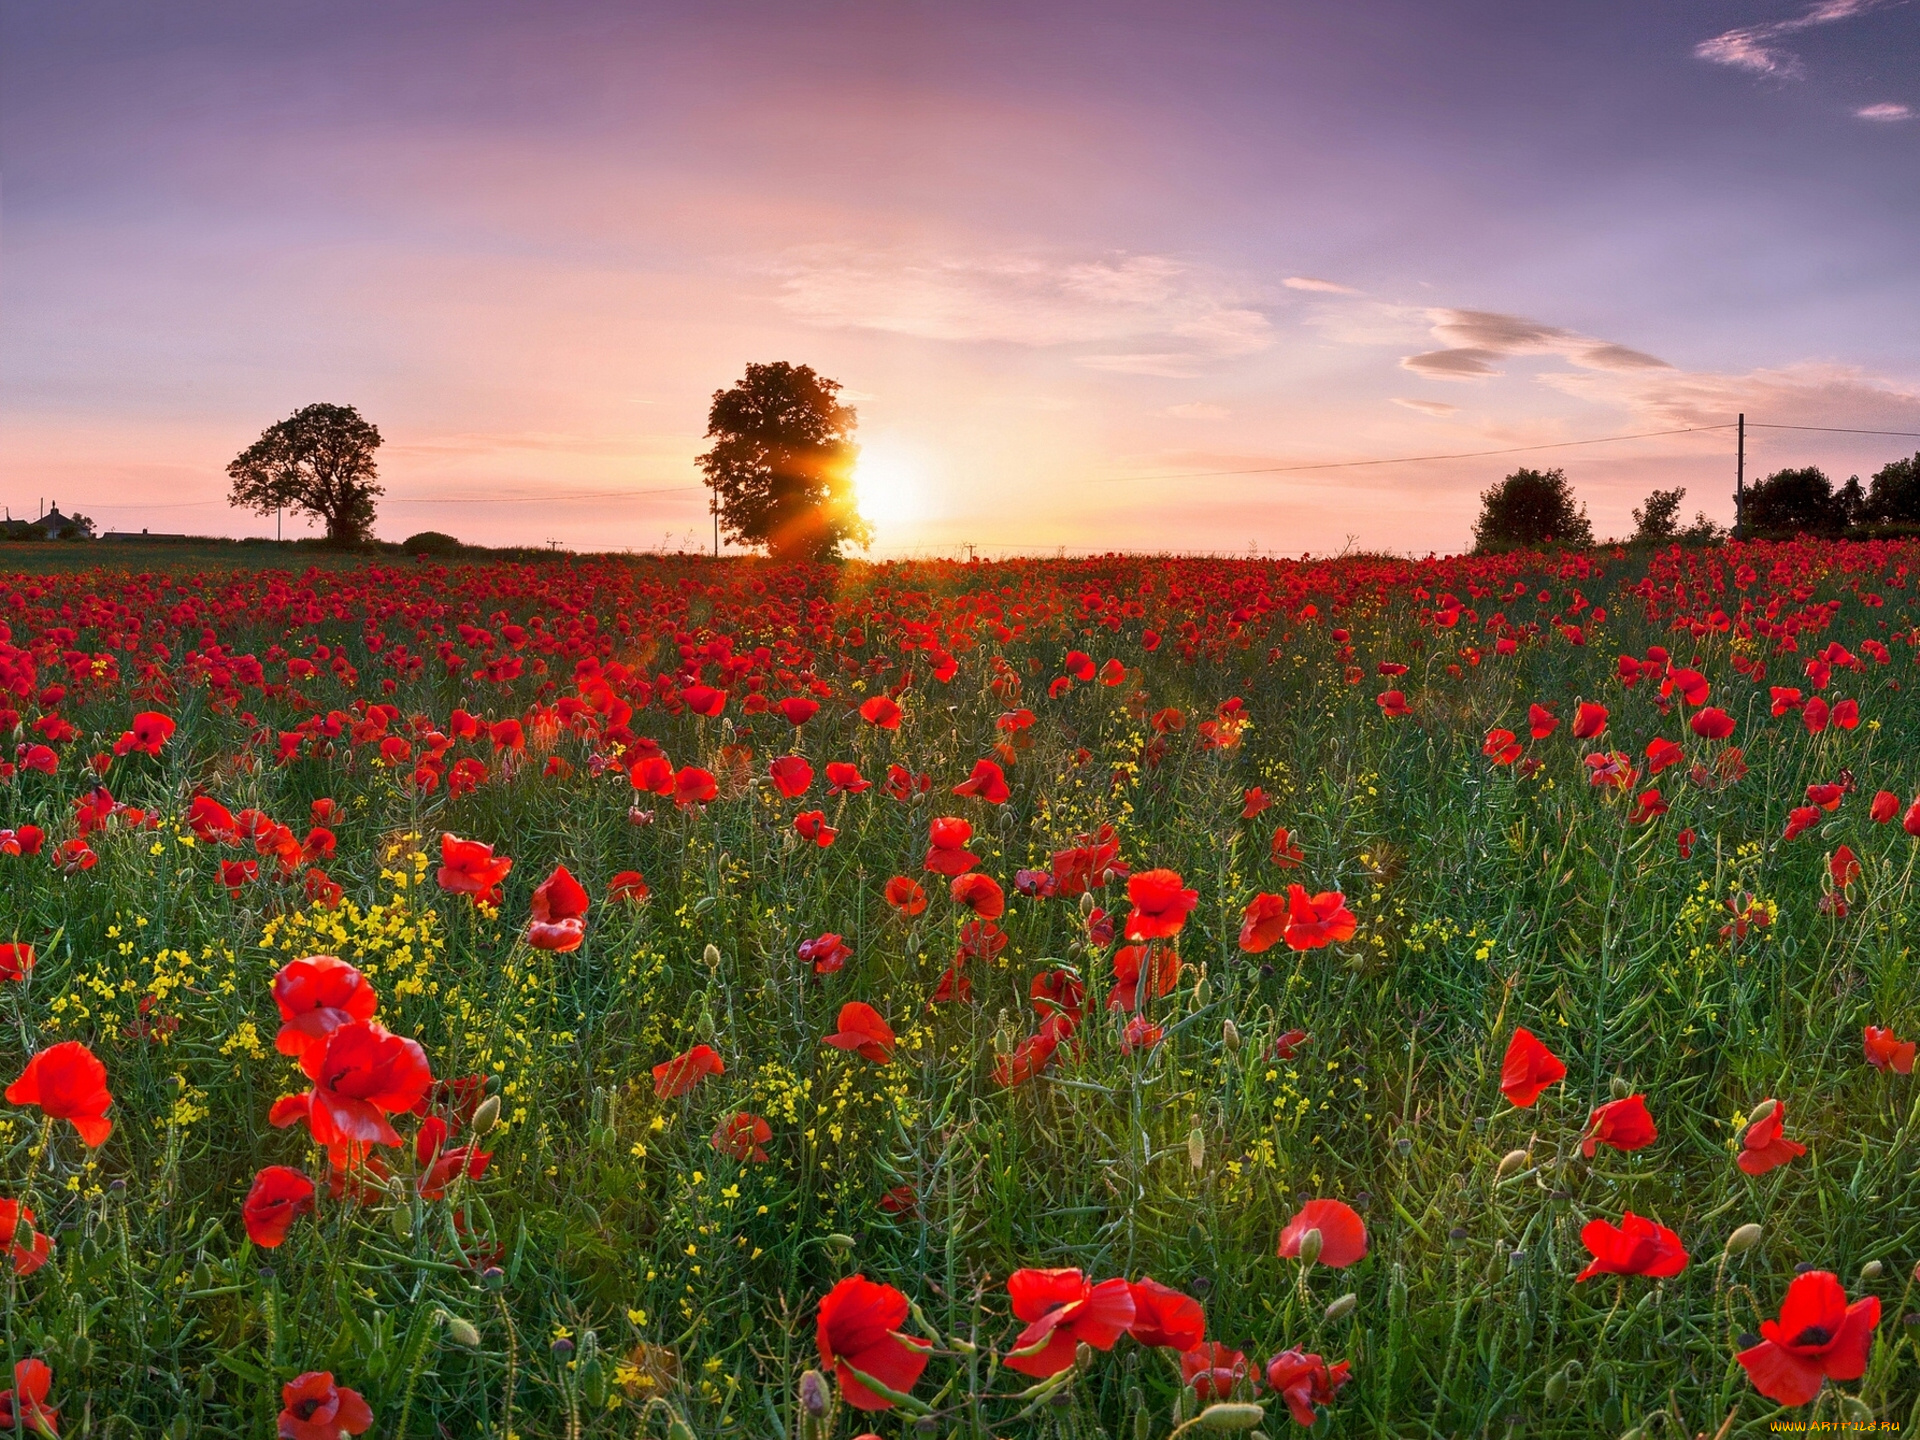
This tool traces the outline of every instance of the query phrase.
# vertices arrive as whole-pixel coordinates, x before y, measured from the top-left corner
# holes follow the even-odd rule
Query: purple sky
[[[119,528],[262,534],[263,522],[226,508],[223,465],[268,423],[315,399],[355,404],[384,431],[382,535],[441,529],[471,540],[646,548],[701,543],[708,529],[695,469],[709,397],[755,359],[806,362],[843,382],[860,410],[876,556],[959,547],[1327,552],[1347,543],[1421,552],[1465,545],[1480,490],[1517,464],[1564,464],[1602,534],[1628,531],[1630,509],[1653,485],[1687,485],[1687,507],[1729,519],[1733,441],[1726,430],[1503,457],[1249,475],[1155,477],[1481,450],[1730,421],[1920,431],[1920,4],[1881,0],[1712,3],[972,4],[93,4],[0,8],[0,495],[17,516],[45,497]],[[1748,473],[1800,462],[1866,475],[1920,440],[1755,429]]]

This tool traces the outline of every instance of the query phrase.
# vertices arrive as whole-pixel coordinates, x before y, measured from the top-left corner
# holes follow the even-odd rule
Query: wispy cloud
[[[1764,416],[1770,424],[1831,426],[1908,431],[1920,430],[1920,385],[1872,374],[1860,367],[1822,362],[1809,362],[1735,375],[1710,372],[1564,373],[1541,375],[1542,382],[1584,400],[1623,405],[1645,422],[1678,426],[1726,423],[1739,411]],[[1901,440],[1890,437],[1883,442],[1891,449],[1901,447]]]
[[[1393,403],[1438,418],[1445,418],[1458,412],[1459,407],[1445,402],[1423,398],[1394,397]]]
[[[1856,118],[1873,122],[1884,123],[1900,122],[1914,118],[1914,111],[1906,104],[1887,102],[1862,107],[1854,111]]]
[[[1231,279],[1160,254],[1124,254],[1081,259],[1022,252],[935,255],[844,246],[817,246],[789,252],[775,267],[780,279],[779,303],[786,311],[815,324],[882,331],[944,341],[1008,343],[1033,347],[1082,346],[1099,348],[1077,358],[1088,368],[1119,373],[1190,377],[1210,362],[1256,353],[1274,343],[1272,324]]]
[[[1297,290],[1350,295],[1362,293],[1353,287],[1348,286],[1332,281],[1315,277],[1294,276],[1285,278],[1283,283],[1286,287]]]
[[[1847,20],[1881,7],[1889,0],[1818,0],[1800,15],[1780,21],[1731,29],[1696,45],[1693,53],[1698,59],[1776,78],[1798,78],[1803,71],[1799,57],[1779,43],[1783,38],[1820,26]]]
[[[1662,370],[1670,368],[1665,361],[1622,345],[1589,337],[1566,329],[1499,312],[1458,309],[1435,309],[1427,311],[1433,337],[1447,343],[1444,348],[1404,357],[1400,364],[1410,371],[1433,379],[1474,380],[1503,374],[1495,363],[1504,356],[1553,353],[1585,369],[1612,371]]]

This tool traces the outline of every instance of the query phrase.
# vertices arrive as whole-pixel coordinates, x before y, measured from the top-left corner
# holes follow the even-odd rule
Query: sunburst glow
[[[916,446],[885,435],[864,440],[855,472],[859,511],[879,531],[887,531],[924,518],[929,512],[931,467],[927,455]]]

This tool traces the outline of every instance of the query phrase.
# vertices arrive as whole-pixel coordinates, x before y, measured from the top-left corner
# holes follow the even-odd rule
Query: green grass
[[[1762,1436],[1781,1415],[1731,1358],[1804,1262],[1885,1304],[1870,1370],[1812,1412],[1838,1421],[1846,1392],[1883,1421],[1920,1425],[1909,1278],[1920,1250],[1916,1083],[1863,1063],[1863,1024],[1920,1032],[1912,959],[1915,841],[1865,816],[1872,791],[1916,788],[1912,652],[1835,680],[1868,723],[1814,736],[1731,668],[1732,636],[1678,637],[1627,593],[1645,562],[1617,560],[1606,574],[1563,579],[1511,561],[1530,588],[1515,621],[1561,612],[1573,587],[1613,613],[1576,647],[1554,638],[1500,658],[1483,635],[1424,626],[1408,582],[1342,616],[1366,679],[1351,685],[1326,623],[1272,615],[1258,643],[1192,659],[1140,648],[1141,618],[1084,635],[1071,610],[965,654],[950,686],[919,673],[894,736],[843,713],[885,681],[847,676],[800,742],[815,768],[847,758],[877,781],[895,759],[934,776],[931,797],[777,800],[763,778],[792,731],[775,716],[709,721],[640,709],[631,728],[725,777],[721,744],[751,745],[751,791],[684,814],[590,768],[587,742],[563,736],[571,778],[544,777],[537,761],[466,796],[412,795],[365,745],[281,767],[252,731],[298,718],[284,696],[217,709],[203,687],[136,704],[124,681],[58,707],[88,731],[52,777],[22,772],[0,796],[0,826],[35,819],[63,839],[82,760],[151,703],[181,722],[162,756],[119,760],[106,783],[166,822],[96,838],[99,866],[71,878],[29,858],[0,859],[0,934],[40,945],[32,986],[10,988],[6,1067],[53,1038],[86,1038],[109,1066],[117,1131],[91,1156],[62,1125],[43,1156],[34,1112],[5,1111],[1,1193],[31,1192],[55,1260],[6,1290],[9,1345],[53,1364],[64,1435],[267,1435],[285,1378],[326,1368],[369,1398],[378,1436],[501,1435],[528,1437],[663,1435],[675,1415],[698,1436],[798,1436],[795,1384],[814,1365],[813,1302],[854,1270],[905,1290],[941,1334],[1009,1348],[1005,1277],[1026,1265],[1158,1279],[1204,1298],[1209,1332],[1259,1363],[1289,1345],[1352,1361],[1353,1380],[1312,1433],[1339,1436]],[[424,1043],[437,1075],[497,1075],[506,1117],[488,1174],[449,1202],[326,1203],[272,1253],[247,1244],[238,1204],[259,1165],[316,1166],[303,1131],[270,1129],[265,1112],[298,1078],[273,1052],[272,975],[290,957],[325,950],[361,964],[381,993],[383,1023]],[[1724,789],[1658,776],[1671,813],[1644,827],[1590,786],[1569,728],[1529,746],[1538,774],[1491,766],[1480,747],[1490,725],[1521,732],[1528,702],[1603,701],[1613,744],[1635,755],[1657,733],[1712,753],[1612,663],[1656,643],[1702,663],[1751,769]],[[1127,864],[1177,869],[1202,896],[1181,937],[1182,983],[1152,1008],[1166,1041],[1128,1056],[1100,1003],[1112,972],[1071,901],[1017,898],[1012,876],[1101,823],[1115,825]],[[1126,1339],[1050,1402],[962,1405],[969,1367],[936,1357],[915,1394],[944,1397],[928,1431],[899,1415],[836,1416],[836,1434],[1167,1436],[1176,1426],[1177,1368]],[[304,908],[298,883],[221,887],[218,847],[188,843],[175,819],[195,791],[304,827],[313,798],[338,800],[340,912]],[[1172,638],[1165,574],[1075,563],[810,575],[804,584],[898,663],[878,613],[903,586],[962,595],[1005,584],[1062,599],[1159,577],[1152,613]],[[384,696],[361,617],[380,587],[344,620],[289,628],[239,608],[216,627],[236,652],[316,634],[352,655],[362,687],[304,686],[323,711],[361,695],[445,722],[453,707],[520,715],[536,694],[423,672]],[[984,869],[1007,886],[1006,952],[972,967],[974,1003],[928,1009],[959,927],[940,881],[919,871],[931,815],[970,817]],[[989,1081],[991,1057],[1034,1028],[1028,978],[1059,963],[1091,982],[1078,1056],[1009,1091]],[[1347,945],[1245,956],[1235,943],[1244,904],[1293,880],[1344,893],[1361,926]],[[1682,1277],[1575,1280],[1583,1222],[1628,1209],[1676,1229],[1693,1258]],[[751,647],[754,567],[680,563],[624,568]],[[1797,657],[1742,643],[1791,684],[1806,653],[1912,625],[1903,590],[1873,610],[1837,567],[1778,583],[1846,602]],[[1342,1272],[1278,1259],[1279,1228],[1316,1195],[1362,1208],[1372,1251]],[[1149,706],[1187,712],[1156,766],[1123,686],[1045,695],[1070,647],[1136,666]],[[595,897],[586,946],[564,956],[522,943],[531,889],[563,861]],[[515,857],[497,918],[434,887],[434,840],[447,829]],[[949,796],[1015,703],[1040,715],[1002,808]],[[1586,1113],[1618,1084],[1646,1094],[1662,1133],[1644,1152],[1580,1157]],[[446,620],[554,606],[476,570],[418,567]],[[1500,1097],[1499,1058],[1516,1023],[1543,1037],[1571,1072],[1530,1111]],[[1741,1117],[1772,1095],[1810,1153],[1758,1180],[1733,1166]],[[820,1045],[847,999],[875,1004],[903,1038],[885,1068]],[[680,1101],[655,1099],[650,1067],[704,1040],[728,1067]],[[736,1166],[708,1144],[716,1123],[742,1109],[770,1120],[770,1164]],[[1846,767],[1859,787],[1815,834],[1781,842],[1787,808]],[[1817,914],[1826,857],[1844,840],[1866,865],[1846,919]],[[1252,719],[1237,749],[1201,749],[1195,723],[1238,694]],[[1779,907],[1764,933],[1730,946],[1723,900],[1743,890]],[[826,930],[854,946],[845,971],[815,980],[794,946]],[[909,924],[880,899],[891,874],[926,880],[931,905]],[[65,570],[69,547],[43,546],[31,562],[79,593],[126,582]],[[823,807],[840,836],[824,851],[792,836],[795,810]],[[605,903],[610,877],[634,868],[654,889],[644,908]],[[1276,822],[1300,837],[1305,866],[1282,872],[1266,859]],[[1282,590],[1289,567],[1205,566]],[[1018,701],[988,689],[996,653],[1024,680]],[[1403,684],[1415,714],[1383,719],[1374,693]],[[490,1280],[461,1263],[479,1236],[500,1251]],[[1748,1221],[1765,1227],[1756,1249],[1728,1258],[1726,1236]],[[904,1182],[920,1204],[895,1216],[876,1202]],[[1269,1051],[1292,1028],[1313,1036],[1290,1062]],[[1275,801],[1257,821],[1238,818],[1253,784]],[[602,585],[582,599],[610,621],[621,598]],[[478,1348],[455,1344],[448,1315],[478,1328]],[[136,1037],[160,1015],[180,1022],[164,1039]]]

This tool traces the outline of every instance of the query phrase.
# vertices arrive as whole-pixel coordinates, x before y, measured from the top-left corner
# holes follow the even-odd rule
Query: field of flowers
[[[935,1437],[1265,1435],[1639,1437],[1767,1435],[1777,1421],[1920,1425],[1920,1104],[1912,911],[1920,849],[1920,543],[1794,543],[1699,550],[1288,563],[1113,559],[835,568],[684,559],[232,571],[0,568],[0,1070],[0,1227],[11,1232],[0,1433],[108,1436]]]

